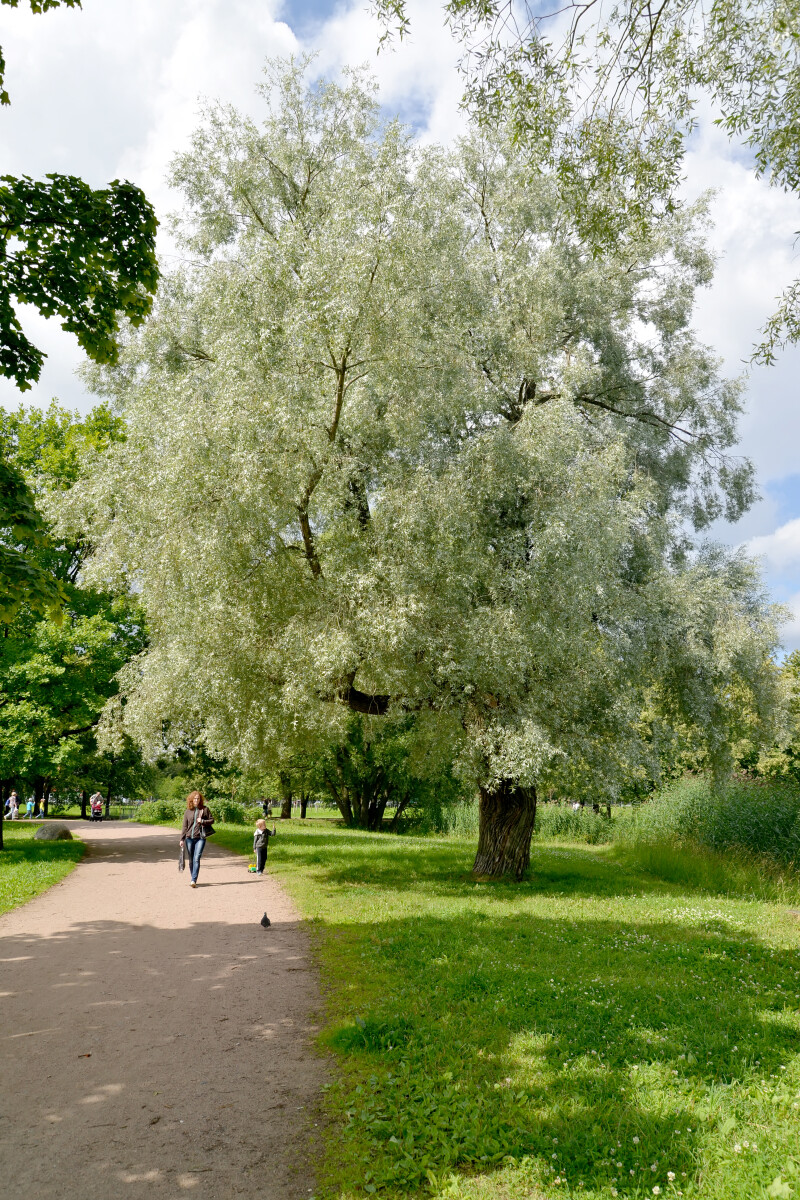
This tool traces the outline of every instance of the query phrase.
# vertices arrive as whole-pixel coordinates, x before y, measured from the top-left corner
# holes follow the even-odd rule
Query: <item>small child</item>
[[[276,835],[276,829],[274,825],[272,831],[268,830],[265,819],[258,819],[254,834],[253,847],[256,857],[256,874],[263,875],[268,853],[268,839]]]

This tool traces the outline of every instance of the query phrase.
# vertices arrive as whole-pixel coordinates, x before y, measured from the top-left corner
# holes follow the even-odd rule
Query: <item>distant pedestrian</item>
[[[262,797],[261,801],[261,805],[262,811],[264,818],[269,818],[272,814],[272,808],[270,800],[266,798]]]
[[[103,795],[98,791],[93,794],[90,798],[91,818],[94,821],[102,821],[103,813]]]
[[[18,805],[18,797],[16,791],[13,789],[8,798],[5,800],[4,811],[9,814],[13,803]]]
[[[180,840],[180,844],[185,846],[190,868],[191,886],[196,888],[201,859],[207,837],[214,832],[212,815],[206,804],[205,799],[199,791],[193,791],[187,798],[187,806],[184,813]]]
[[[25,819],[33,819],[34,813],[34,798],[30,797],[26,802],[26,806]]]
[[[253,848],[256,856],[256,874],[263,875],[267,859],[269,838],[276,836],[276,829],[274,825],[272,831],[268,829],[265,820],[259,819],[256,823],[254,834]]]
[[[19,816],[19,806],[17,794],[14,792],[9,799],[9,819],[13,821]]]

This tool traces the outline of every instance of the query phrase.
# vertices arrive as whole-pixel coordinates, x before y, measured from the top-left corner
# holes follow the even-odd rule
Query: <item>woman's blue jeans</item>
[[[206,839],[186,837],[185,842],[187,855],[191,873],[191,881],[196,883],[199,872],[200,861],[205,845]]]

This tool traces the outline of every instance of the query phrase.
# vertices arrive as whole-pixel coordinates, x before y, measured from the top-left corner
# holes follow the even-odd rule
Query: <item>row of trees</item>
[[[105,709],[104,738],[115,749],[129,737],[153,755],[162,751],[166,719],[176,743],[189,736],[246,770],[337,754],[353,735],[354,713],[366,747],[402,735],[404,772],[422,782],[450,777],[482,795],[477,873],[521,875],[527,867],[537,794],[542,788],[613,796],[635,779],[654,776],[669,744],[689,746],[711,770],[726,771],[736,742],[771,738],[782,706],[774,653],[778,621],[747,558],[697,546],[692,534],[722,512],[734,519],[752,500],[752,469],[733,455],[741,389],[719,377],[713,356],[690,331],[693,292],[711,278],[701,209],[666,209],[599,248],[586,229],[584,191],[568,188],[509,127],[474,132],[452,151],[418,148],[400,124],[381,121],[372,85],[356,71],[343,83],[304,84],[305,63],[277,67],[263,91],[269,109],[260,127],[228,108],[213,106],[173,175],[185,198],[179,225],[187,259],[164,280],[154,315],[139,332],[129,331],[119,369],[89,369],[87,378],[125,417],[128,436],[99,455],[90,448],[78,484],[50,500],[48,510],[65,541],[91,538],[82,576],[91,586],[140,599],[148,618],[149,644],[121,669],[121,695]],[[604,204],[624,206],[627,181],[603,180]]]
[[[50,581],[59,594],[57,618],[18,597],[7,613],[0,638],[0,790],[4,799],[12,786],[45,797],[51,792],[88,792],[100,788],[108,797],[146,785],[151,775],[137,747],[127,738],[114,750],[98,750],[95,735],[98,719],[108,699],[117,691],[116,674],[120,667],[146,644],[142,613],[136,598],[76,584],[90,545],[84,538],[54,541],[38,507],[69,489],[78,477],[80,457],[88,450],[99,454],[124,437],[124,422],[103,405],[84,417],[69,413],[54,403],[46,413],[33,408],[16,412],[0,412],[0,453],[29,493],[38,531],[36,542],[24,545],[24,558],[31,571]]]

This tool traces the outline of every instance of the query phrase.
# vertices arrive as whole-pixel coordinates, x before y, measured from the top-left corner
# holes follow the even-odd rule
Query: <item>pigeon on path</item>
[[[262,917],[260,923],[263,928],[267,928],[272,924],[265,911]]]

